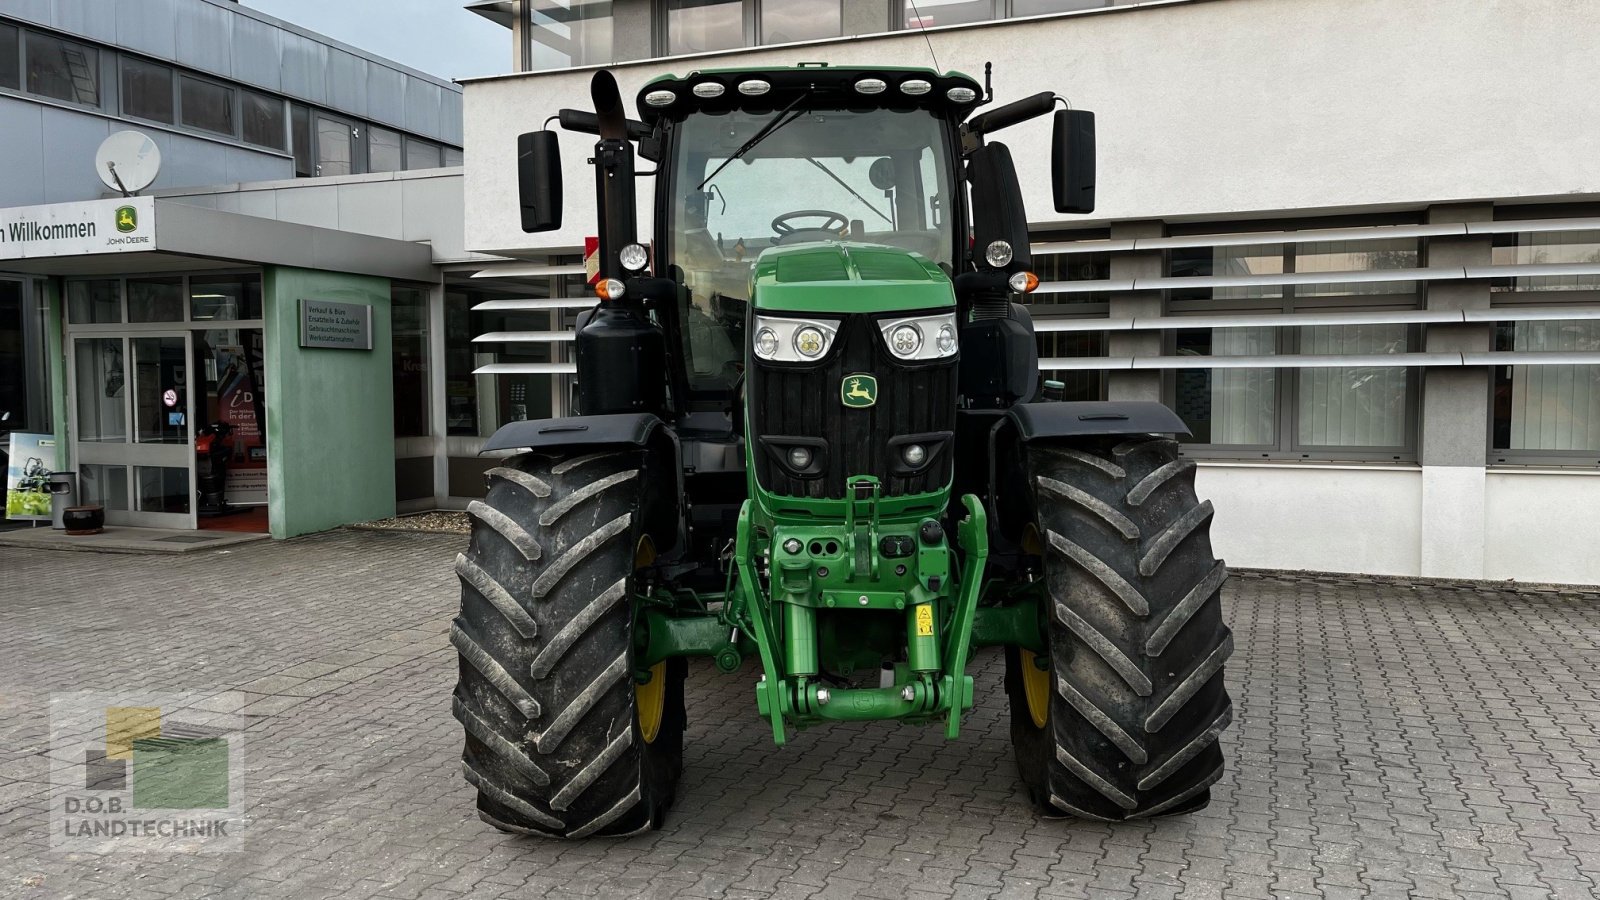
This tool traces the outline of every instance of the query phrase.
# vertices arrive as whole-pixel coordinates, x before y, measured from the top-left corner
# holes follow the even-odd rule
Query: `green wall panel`
[[[390,332],[390,283],[382,278],[272,266],[264,268],[269,494],[271,533],[279,539],[391,515],[395,513],[395,463],[393,429],[392,346]],[[371,305],[373,351],[299,347],[299,307],[301,298]]]

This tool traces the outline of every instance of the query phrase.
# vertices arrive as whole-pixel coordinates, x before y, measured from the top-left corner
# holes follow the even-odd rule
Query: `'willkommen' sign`
[[[127,198],[0,209],[0,259],[13,259],[155,250],[155,204],[152,197]]]

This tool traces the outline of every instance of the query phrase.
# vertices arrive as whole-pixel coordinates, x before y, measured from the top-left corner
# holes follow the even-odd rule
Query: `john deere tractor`
[[[1093,210],[1094,116],[1045,93],[980,113],[993,94],[971,76],[913,68],[808,66],[704,71],[649,82],[629,119],[613,76],[601,70],[592,81],[593,111],[560,110],[562,129],[593,135],[599,246],[598,302],[576,325],[574,416],[506,424],[484,449],[513,452],[487,471],[487,497],[471,504],[471,548],[457,560],[463,603],[450,635],[461,656],[452,709],[465,728],[464,765],[483,819],[503,830],[574,839],[657,827],[673,800],[683,761],[686,671],[691,659],[746,681],[752,714],[780,745],[795,731],[839,721],[896,720],[956,734],[976,698],[967,665],[978,648],[1003,647],[1013,746],[1022,784],[1041,813],[1114,821],[1203,808],[1223,766],[1218,737],[1232,714],[1221,672],[1233,645],[1219,605],[1225,570],[1210,548],[1211,503],[1196,500],[1193,464],[1177,452],[1183,422],[1157,402],[1068,402],[1041,376],[1026,299],[1035,286],[1023,200],[1009,150],[989,137],[1027,119],[1054,114],[1051,191],[1058,212]],[[519,137],[520,210],[527,232],[560,228],[563,189],[557,132],[543,129]],[[637,234],[635,183],[654,176],[652,237]]]

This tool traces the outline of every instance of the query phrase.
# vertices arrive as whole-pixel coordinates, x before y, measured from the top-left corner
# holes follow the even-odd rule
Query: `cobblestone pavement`
[[[935,732],[876,723],[813,729],[779,750],[753,714],[752,672],[724,679],[701,665],[691,674],[686,769],[678,803],[663,829],[633,838],[560,844],[502,835],[479,821],[459,768],[460,732],[448,709],[456,659],[444,636],[457,601],[450,561],[460,537],[346,532],[174,558],[0,550],[0,897],[377,897],[418,898],[578,896],[797,897],[1596,897],[1600,861],[1600,594],[1339,578],[1235,577],[1226,590],[1239,648],[1227,673],[1237,718],[1223,739],[1231,764],[1205,812],[1151,823],[1115,825],[1039,819],[1029,811],[1012,768],[998,653],[976,659],[979,705],[956,743]],[[245,774],[255,823],[239,853],[93,856],[47,850],[47,693],[54,690],[204,691],[211,709],[247,720]]]

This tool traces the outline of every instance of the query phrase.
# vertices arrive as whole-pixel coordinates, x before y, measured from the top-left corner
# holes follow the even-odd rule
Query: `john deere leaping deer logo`
[[[868,374],[858,373],[844,376],[841,386],[841,399],[844,406],[854,408],[865,408],[873,406],[877,401],[878,385],[875,376]]]
[[[123,206],[115,209],[115,226],[117,231],[126,233],[135,231],[138,227],[137,218],[137,210],[131,206]]]

